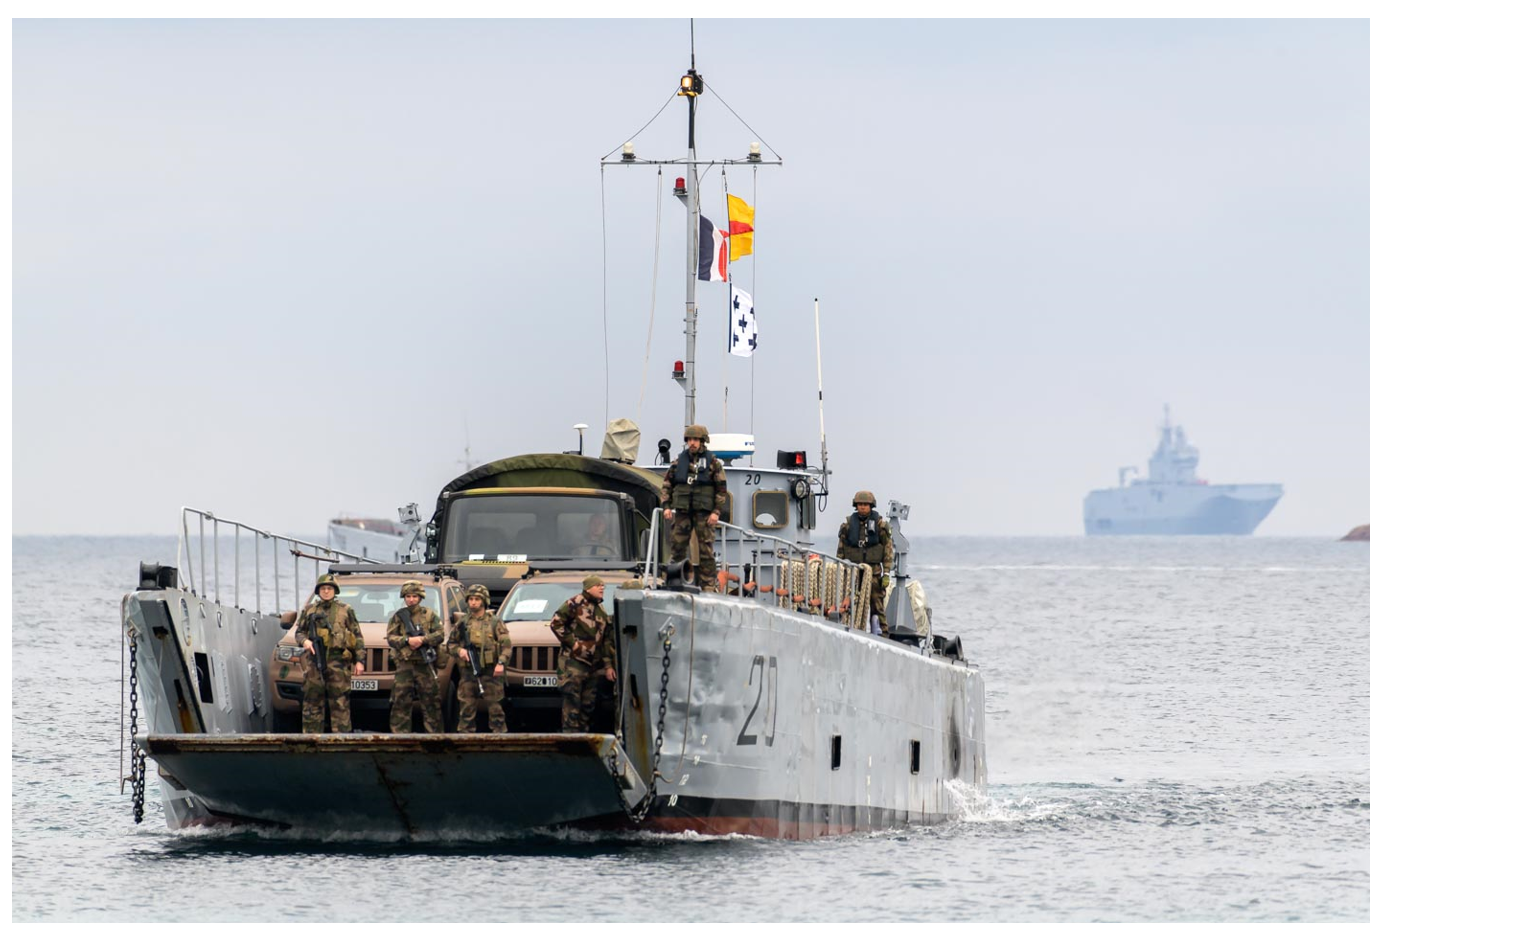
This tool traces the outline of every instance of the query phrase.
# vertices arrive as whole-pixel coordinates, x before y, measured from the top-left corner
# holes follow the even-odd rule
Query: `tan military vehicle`
[[[355,728],[386,732],[395,670],[386,636],[389,618],[404,605],[399,589],[406,580],[419,580],[427,590],[422,603],[443,618],[445,631],[450,631],[451,614],[464,610],[463,587],[457,579],[437,573],[433,568],[411,570],[391,565],[368,571],[361,566],[333,566],[332,571],[340,590],[337,598],[351,607],[360,621],[365,647],[364,674],[353,678],[350,698]],[[288,630],[276,646],[269,666],[275,729],[281,732],[299,732],[304,672],[301,656],[304,650],[296,645],[292,627],[297,614],[285,613],[282,625]],[[438,677],[443,686],[444,723],[452,726],[456,696],[452,681],[455,658],[440,649]]]
[[[497,611],[497,616],[507,624],[512,642],[511,656],[507,668],[506,698],[512,731],[556,732],[560,728],[561,694],[558,688],[557,665],[560,646],[549,625],[553,615],[565,600],[582,591],[582,580],[591,573],[601,577],[606,585],[605,611],[612,614],[614,606],[613,591],[624,583],[635,579],[629,571],[592,568],[538,570],[533,568],[513,586]]]

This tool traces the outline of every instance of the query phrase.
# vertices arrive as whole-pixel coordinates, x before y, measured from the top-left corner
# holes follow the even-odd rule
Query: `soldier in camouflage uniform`
[[[505,665],[511,644],[507,626],[489,611],[489,589],[483,585],[475,583],[466,590],[467,614],[455,612],[448,646],[459,658],[460,679],[457,696],[460,704],[457,732],[476,733],[478,705],[482,702],[488,711],[490,731],[496,733],[508,732],[503,706]],[[474,651],[482,680],[476,680],[469,659],[469,649]]]
[[[349,605],[335,599],[340,590],[333,576],[327,573],[318,579],[316,589],[317,600],[304,607],[294,627],[296,643],[303,647],[304,677],[302,711],[302,728],[304,733],[323,733],[328,712],[332,732],[346,733],[352,731],[349,693],[353,674],[363,674],[364,642],[358,619]],[[319,640],[324,648],[325,668],[316,666],[313,640]]]
[[[603,608],[604,581],[594,575],[584,578],[582,593],[571,597],[558,608],[550,623],[550,628],[561,644],[557,670],[560,689],[563,695],[562,728],[563,732],[586,732],[593,718],[598,698],[602,690],[613,690],[609,687],[616,679],[616,652],[610,617]]]
[[[394,613],[388,623],[386,639],[391,648],[395,672],[391,696],[390,729],[391,733],[410,733],[413,727],[412,712],[417,703],[421,704],[424,729],[428,734],[442,732],[441,691],[435,666],[423,656],[426,646],[436,650],[444,641],[444,632],[440,618],[431,608],[420,605],[425,595],[424,584],[413,580],[402,584],[401,593],[405,606]],[[411,635],[406,623],[406,618],[420,635]]]
[[[837,557],[871,566],[873,573],[870,600],[870,613],[877,617],[880,628],[888,632],[885,616],[886,578],[893,566],[894,552],[890,531],[886,519],[874,513],[877,504],[873,494],[865,489],[854,496],[855,511],[842,523],[839,533]]]
[[[695,537],[699,551],[698,578],[702,591],[713,592],[717,589],[717,569],[713,551],[715,526],[719,522],[722,508],[728,503],[725,472],[721,462],[705,448],[710,436],[703,425],[689,425],[684,432],[686,445],[665,474],[660,500],[665,518],[673,521],[671,536],[673,562],[683,562],[688,557],[691,535]]]

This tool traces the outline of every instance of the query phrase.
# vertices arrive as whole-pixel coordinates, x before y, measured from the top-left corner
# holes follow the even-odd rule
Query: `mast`
[[[703,82],[695,67],[692,21],[691,68],[681,79],[679,94],[688,98],[688,138],[686,167],[690,196],[686,197],[687,213],[687,259],[685,332],[686,338],[685,379],[685,425],[696,423],[696,377],[697,321],[696,288],[699,258],[699,178],[696,162],[695,121],[696,99],[703,90]]]
[[[735,165],[761,166],[783,164],[782,158],[766,160],[759,140],[752,143],[745,158],[698,161],[695,134],[696,98],[704,92],[704,81],[696,69],[693,42],[693,21],[691,21],[691,64],[687,72],[681,76],[676,95],[688,98],[687,149],[684,157],[675,159],[644,159],[637,156],[633,140],[637,134],[622,144],[619,158],[612,160],[609,153],[600,160],[601,166],[618,165],[677,165],[684,168],[686,175],[676,180],[673,194],[685,204],[687,215],[685,318],[686,351],[684,360],[675,361],[673,378],[685,391],[685,425],[696,423],[696,393],[697,319],[696,285],[699,275],[701,218],[699,191],[699,171],[701,167]]]

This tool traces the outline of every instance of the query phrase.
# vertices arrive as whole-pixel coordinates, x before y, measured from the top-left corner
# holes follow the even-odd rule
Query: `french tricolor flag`
[[[711,221],[702,215],[700,221],[698,279],[704,281],[728,281],[728,263],[727,232],[717,229]]]

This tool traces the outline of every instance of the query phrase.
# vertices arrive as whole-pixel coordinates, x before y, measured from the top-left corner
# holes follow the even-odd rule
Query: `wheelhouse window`
[[[788,527],[790,497],[786,491],[762,490],[754,492],[752,500],[752,524],[755,529],[782,529]]]
[[[621,519],[621,508],[618,501],[594,496],[483,495],[458,497],[449,505],[446,540],[443,545],[442,561],[497,560],[504,554],[532,558],[592,556],[629,559]]]

